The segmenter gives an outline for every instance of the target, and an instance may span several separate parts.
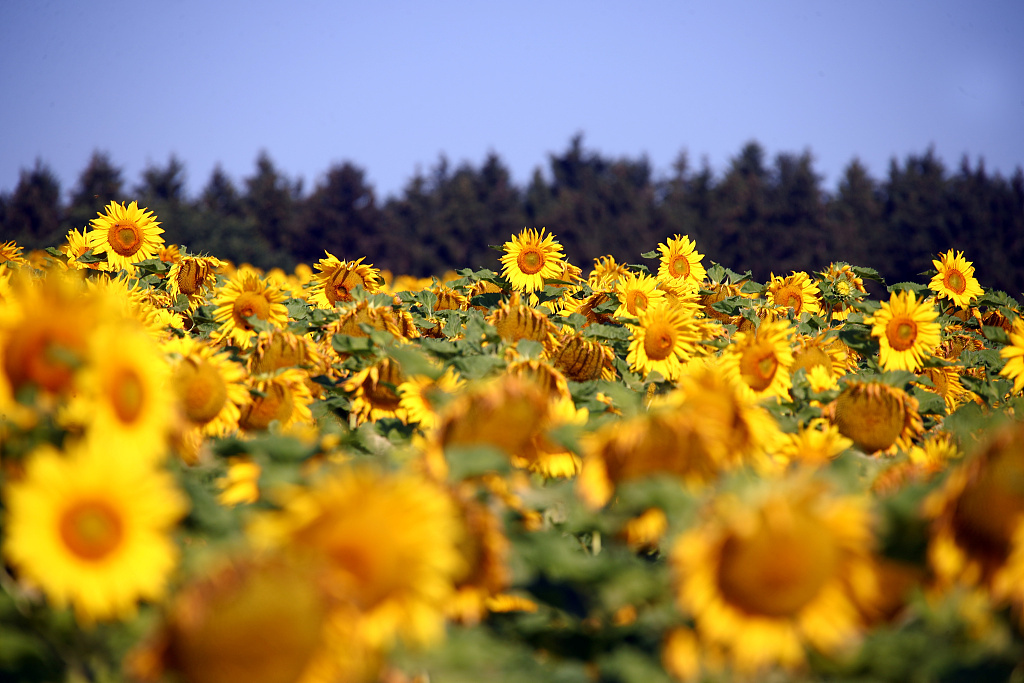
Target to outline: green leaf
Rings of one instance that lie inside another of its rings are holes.
[[[996,326],[986,326],[982,325],[982,333],[986,339],[1002,345],[1010,345],[1011,341],[1005,330],[1003,328]]]
[[[878,272],[878,271],[872,268],[857,266],[852,266],[851,268],[855,275],[863,279],[866,279],[878,282],[884,285],[885,283],[884,279]]]
[[[660,258],[660,254],[658,250],[654,250],[642,253],[641,252],[641,257],[650,259],[653,258]]]
[[[585,338],[616,340],[628,340],[632,334],[626,327],[594,323],[583,329],[582,334]]]
[[[480,379],[488,376],[492,374],[497,370],[505,365],[504,359],[497,356],[489,355],[478,355],[476,356],[460,356],[456,357],[452,360],[452,364],[464,378],[471,380]]]
[[[335,334],[332,338],[331,342],[333,350],[340,354],[363,355],[372,353],[374,349],[372,340],[368,337],[360,337],[344,334]]]
[[[911,282],[900,282],[887,287],[887,291],[891,293],[907,292],[911,292],[918,298],[922,298],[928,295],[930,290],[927,286]]]
[[[445,447],[445,456],[449,466],[449,479],[456,482],[490,473],[506,473],[511,470],[511,464],[508,456],[502,449],[489,445],[453,445]]]

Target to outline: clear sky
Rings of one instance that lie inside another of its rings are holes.
[[[854,156],[878,179],[884,179],[891,159],[933,149],[952,171],[964,154],[1007,176],[1024,163],[1024,1],[891,0],[644,1],[634,2],[566,1],[294,2],[167,0],[163,2],[0,0],[0,193],[14,190],[20,171],[41,158],[54,170],[68,193],[94,150],[107,151],[131,188],[148,164],[164,165],[173,152],[186,164],[190,193],[199,192],[218,162],[237,183],[252,173],[259,150],[266,150],[280,170],[311,188],[332,164],[349,160],[364,169],[380,198],[398,193],[416,170],[429,171],[443,152],[452,163],[480,164],[490,150],[499,154],[521,186],[579,131],[587,148],[611,157],[647,155],[657,175],[667,175],[681,150],[698,166],[705,157],[717,173],[753,138],[769,153],[810,151],[829,191]]]

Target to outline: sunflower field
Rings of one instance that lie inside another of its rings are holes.
[[[330,254],[291,273],[231,263],[166,242],[158,217],[145,208],[111,202],[83,231],[71,230],[64,245],[26,254],[15,242],[0,243],[0,677],[12,681],[324,683],[770,681],[1024,681],[1024,322],[1016,299],[983,286],[966,255],[950,248],[918,282],[886,283],[872,268],[837,262],[760,281],[703,258],[689,236],[668,236],[628,264],[600,257],[587,272],[567,260],[554,232],[529,227],[496,247],[494,263],[421,281]]]

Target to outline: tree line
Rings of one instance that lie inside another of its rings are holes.
[[[237,184],[218,167],[197,197],[186,196],[184,164],[175,157],[144,170],[140,182],[129,189],[121,171],[104,152],[94,153],[65,201],[57,178],[43,161],[23,171],[14,191],[0,194],[0,234],[30,249],[58,245],[70,227],[82,229],[111,201],[136,201],[158,214],[168,240],[199,252],[267,268],[317,262],[326,250],[345,260],[364,257],[379,268],[419,276],[438,275],[449,269],[496,267],[498,255],[492,250],[524,227],[546,227],[558,237],[570,261],[588,271],[593,259],[610,253],[618,262],[638,263],[642,254],[676,233],[690,235],[706,258],[742,272],[750,269],[757,280],[794,270],[819,271],[835,260],[875,268],[888,282],[919,281],[937,254],[954,248],[974,262],[982,285],[1018,296],[1024,289],[1024,172],[1019,166],[1010,178],[987,172],[983,160],[973,164],[965,157],[956,169],[948,169],[932,150],[891,160],[886,178],[874,179],[857,159],[850,162],[834,191],[824,190],[810,153],[779,153],[770,161],[757,141],[746,143],[721,174],[713,173],[707,162],[695,167],[683,151],[667,176],[657,178],[647,158],[609,158],[584,147],[582,136],[573,136],[564,152],[549,155],[546,174],[538,166],[526,187],[517,187],[499,156],[491,152],[479,166],[463,163],[453,167],[443,155],[431,170],[416,173],[398,196],[380,199],[361,168],[348,161],[334,165],[308,190],[279,170],[265,151],[258,156],[253,173]]]

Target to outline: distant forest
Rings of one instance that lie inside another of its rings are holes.
[[[499,269],[494,249],[524,227],[547,227],[564,246],[568,258],[587,273],[595,257],[611,254],[618,262],[639,263],[642,254],[676,233],[690,235],[706,258],[741,272],[750,269],[757,280],[794,270],[821,271],[835,260],[875,268],[888,282],[921,281],[934,256],[949,249],[962,250],[975,265],[981,285],[1019,296],[1024,290],[1024,173],[1019,166],[1008,180],[964,158],[955,170],[947,168],[932,150],[891,161],[886,179],[873,179],[856,159],[850,162],[835,190],[824,190],[809,153],[780,153],[770,160],[758,142],[746,143],[721,175],[713,173],[706,163],[694,168],[685,153],[680,154],[669,175],[657,178],[647,158],[609,158],[584,148],[582,136],[575,136],[563,153],[549,155],[547,174],[538,167],[527,187],[516,187],[499,155],[490,154],[479,167],[466,163],[453,167],[443,156],[429,172],[416,174],[398,196],[381,199],[366,180],[364,170],[349,162],[332,166],[309,191],[279,170],[265,152],[258,156],[253,173],[237,185],[218,167],[198,197],[186,196],[184,163],[172,156],[166,165],[145,168],[140,183],[128,189],[120,169],[103,152],[95,152],[66,200],[56,177],[43,161],[22,172],[16,189],[0,195],[0,235],[31,249],[59,245],[70,228],[83,229],[111,200],[136,201],[158,214],[168,242],[187,246],[188,250],[268,268],[313,264],[328,251],[343,259],[359,258],[391,272],[425,276],[466,267]]]

